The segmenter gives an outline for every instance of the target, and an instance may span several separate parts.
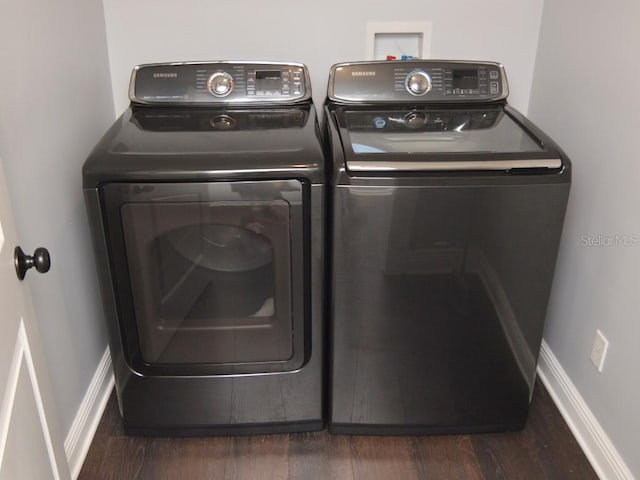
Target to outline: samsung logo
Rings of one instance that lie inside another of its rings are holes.
[[[153,74],[153,78],[177,78],[177,76],[178,76],[176,72],[168,72],[163,73],[161,72],[157,72]]]
[[[367,76],[376,76],[376,72],[374,71],[352,71],[351,74],[353,76],[363,77]]]

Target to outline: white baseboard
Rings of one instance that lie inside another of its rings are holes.
[[[112,390],[114,385],[114,380],[110,355],[108,347],[104,353],[96,371],[82,401],[65,441],[64,446],[72,479],[77,479]]]
[[[591,464],[600,479],[607,480],[635,480],[633,475],[611,441],[553,353],[547,343],[543,341],[538,366],[538,374]]]

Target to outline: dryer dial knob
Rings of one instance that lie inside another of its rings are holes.
[[[424,95],[431,90],[432,86],[431,78],[428,73],[422,70],[414,70],[408,74],[405,80],[405,87],[407,91],[411,94],[415,96],[420,96]]]
[[[207,82],[207,88],[211,94],[217,97],[224,97],[230,94],[233,90],[234,84],[233,77],[229,74],[225,72],[217,72],[210,76]]]
[[[228,130],[232,129],[235,125],[235,120],[231,117],[227,115],[219,115],[209,120],[212,127],[218,130]]]

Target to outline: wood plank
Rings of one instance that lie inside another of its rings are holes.
[[[419,480],[419,476],[416,463],[413,457],[411,437],[356,436],[352,436],[350,441],[353,460],[353,470],[355,479],[381,480],[385,479],[402,478],[402,480]]]
[[[289,447],[289,479],[333,479],[350,480],[354,479],[352,455],[349,436],[331,436],[325,431],[293,434]]]
[[[465,480],[483,480],[484,478],[481,466],[478,461],[471,440],[469,436],[427,436],[425,437],[413,437],[414,458],[418,466],[419,478],[430,479]]]

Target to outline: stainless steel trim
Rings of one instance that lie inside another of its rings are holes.
[[[302,69],[304,73],[305,96],[292,100],[288,98],[270,98],[268,102],[264,101],[257,101],[250,99],[229,101],[225,102],[219,100],[214,103],[219,104],[229,103],[246,105],[249,104],[258,104],[262,105],[275,104],[298,103],[307,101],[312,98],[311,82],[308,67],[303,63],[298,62],[256,61],[223,60],[221,61],[202,61],[180,62],[164,62],[141,64],[135,66],[132,70],[129,87],[129,100],[134,103],[146,105],[154,105],[155,103],[145,101],[137,98],[135,92],[135,82],[138,70],[149,67],[166,66],[197,65],[253,65],[276,66],[285,67],[283,66],[297,67]]]
[[[493,66],[499,69],[503,80],[503,90],[501,95],[490,101],[496,101],[505,100],[508,96],[509,90],[506,72],[503,65],[499,62],[462,60],[430,59],[411,59],[413,60],[388,61],[384,60],[374,61],[346,62],[333,64],[330,70],[328,83],[327,96],[328,100],[342,104],[358,104],[363,103],[363,100],[346,100],[335,96],[334,89],[335,72],[339,67],[363,65],[388,64],[393,62],[410,64],[411,62],[424,64],[435,63],[454,63],[462,65],[469,64],[481,64]],[[456,103],[460,102],[467,103],[483,102],[487,100],[477,100],[464,98],[458,99],[449,99],[448,102]],[[377,101],[374,103],[398,103],[398,100],[385,100],[383,101]],[[425,99],[424,104],[430,101]]]
[[[557,169],[562,167],[562,160],[558,158],[553,159],[534,159],[510,160],[466,161],[436,161],[432,162],[418,161],[391,161],[353,160],[347,160],[346,163],[347,170],[357,172],[390,172],[413,171],[449,171],[472,170],[498,170],[529,169],[538,168]]]
[[[138,70],[145,65],[137,65],[133,68],[130,80],[129,89],[129,100],[132,102],[138,102],[140,101],[136,100],[135,93],[135,82]]]

